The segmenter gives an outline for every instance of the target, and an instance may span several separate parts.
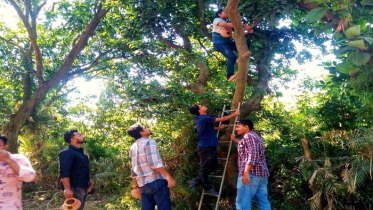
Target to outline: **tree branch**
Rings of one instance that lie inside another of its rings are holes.
[[[167,47],[175,49],[184,49],[184,48],[180,46],[173,43],[174,42],[169,41],[164,38],[163,37],[160,31],[159,34],[156,36],[160,42],[165,43],[163,44],[167,45]]]
[[[54,77],[51,78],[47,83],[48,88],[52,87],[62,80],[64,76],[66,76],[69,71],[71,68],[73,62],[81,51],[82,51],[87,44],[88,41],[90,37],[94,35],[94,32],[98,25],[101,19],[107,14],[109,10],[108,9],[104,9],[100,8],[98,8],[98,12],[94,14],[94,16],[80,37],[76,44],[65,59],[64,63],[61,66],[57,71]]]
[[[36,66],[36,76],[38,80],[38,83],[40,87],[43,85],[44,80],[42,76],[43,67],[42,58],[41,52],[37,43],[36,24],[36,16],[33,16],[32,13],[31,4],[29,0],[25,0],[26,13],[27,17],[22,13],[21,9],[17,3],[13,0],[9,0],[9,1],[15,9],[18,15],[21,19],[28,33],[31,43],[33,49],[35,54]],[[33,26],[30,25],[28,18],[28,14],[31,14],[32,22]]]
[[[212,36],[210,32],[209,34],[209,31],[206,26],[207,25],[205,19],[204,10],[205,12],[205,7],[204,0],[198,0],[199,11],[198,12],[201,26],[202,32],[204,35],[205,36],[211,41],[212,41]]]

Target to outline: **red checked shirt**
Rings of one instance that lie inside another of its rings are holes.
[[[238,157],[239,177],[244,175],[245,168],[247,164],[254,165],[250,173],[260,177],[269,177],[269,171],[266,164],[265,151],[263,141],[259,135],[252,131],[247,133],[246,133],[238,144]]]

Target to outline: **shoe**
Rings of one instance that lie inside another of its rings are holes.
[[[211,189],[210,190],[205,192],[205,194],[214,196],[218,196],[218,192],[214,189],[213,188]]]
[[[189,182],[189,187],[192,188],[197,188],[201,186],[200,182],[196,180],[193,180]]]
[[[230,77],[228,80],[228,82],[230,82],[234,80],[236,78],[237,74],[235,74],[231,76]]]

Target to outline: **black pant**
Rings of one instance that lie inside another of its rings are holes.
[[[195,178],[195,181],[199,182],[205,190],[209,191],[212,187],[209,177],[210,174],[218,168],[218,164],[219,164],[217,152],[216,147],[198,147],[198,152],[200,159],[200,171],[198,177]]]

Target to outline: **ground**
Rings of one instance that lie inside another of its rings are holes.
[[[62,191],[38,191],[40,192],[25,193],[23,196],[23,209],[26,210],[60,210],[62,205],[64,201],[64,197],[63,196]],[[107,209],[104,207],[105,201],[102,196],[95,194],[89,194],[86,201],[84,210],[102,210]]]

